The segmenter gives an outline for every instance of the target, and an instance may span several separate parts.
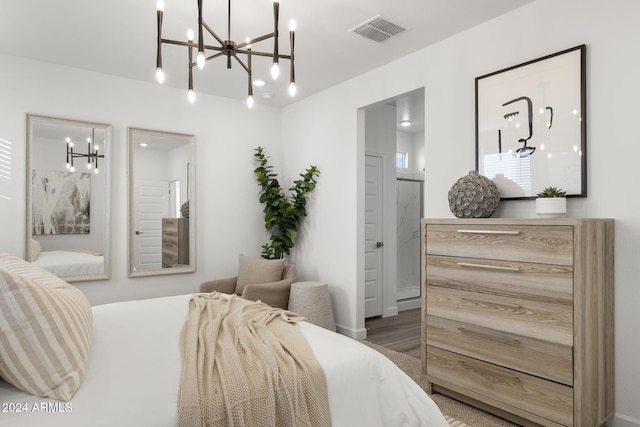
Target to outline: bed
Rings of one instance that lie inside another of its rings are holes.
[[[58,276],[63,277],[83,275],[87,275],[104,274],[104,256],[101,254],[97,254],[93,251],[71,250],[56,250],[52,251],[41,251],[33,263],[38,266]]]
[[[35,397],[0,379],[0,425],[7,427],[62,426],[66,427],[83,426],[176,426],[178,395],[182,364],[178,343],[191,295],[175,296],[94,306],[89,309],[92,317],[91,334],[84,378],[70,401]],[[447,423],[435,404],[424,391],[389,360],[379,353],[357,341],[306,322],[300,322],[299,327],[325,374],[329,400],[331,423],[334,427],[373,426],[418,426],[447,427]],[[0,255],[0,292],[4,292],[3,281],[7,282],[6,256]],[[65,292],[78,292],[76,288],[54,282]],[[6,357],[4,349],[0,349],[0,358]],[[6,304],[0,306],[4,311],[8,310]]]

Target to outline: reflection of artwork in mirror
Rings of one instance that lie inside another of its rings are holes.
[[[476,78],[476,168],[480,174],[494,181],[500,190],[502,199],[534,198],[537,193],[549,186],[555,186],[567,190],[567,196],[586,196],[586,113],[585,45],[570,49],[513,67]]]
[[[188,272],[194,271],[194,244],[193,193],[192,182],[194,147],[193,136],[187,135],[131,128],[129,132],[129,216],[129,276],[142,276]]]
[[[51,171],[33,170],[32,181],[32,205],[33,235],[54,234],[90,234],[90,208],[91,186],[91,175],[87,173],[81,173],[61,171]]]
[[[110,159],[108,153],[110,142],[110,129],[108,125],[38,116],[28,115],[27,200],[26,259],[68,281],[81,281],[109,278],[109,262],[108,251],[110,239],[109,191]],[[84,155],[85,144],[89,144],[89,152],[96,155]],[[72,151],[72,141],[82,141]],[[97,161],[97,150],[100,150],[100,170]]]

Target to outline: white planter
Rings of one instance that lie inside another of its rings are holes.
[[[566,214],[566,198],[562,197],[553,197],[549,198],[536,198],[536,212],[538,216],[545,218],[561,217]]]

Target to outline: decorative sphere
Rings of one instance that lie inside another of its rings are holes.
[[[180,209],[182,217],[185,218],[189,218],[189,201],[187,201],[182,204]]]
[[[495,183],[489,179],[481,175],[476,171],[470,171],[469,174],[457,180],[448,192],[448,197],[450,209],[455,216],[459,218],[486,218],[491,217],[498,207],[500,200],[500,193]]]

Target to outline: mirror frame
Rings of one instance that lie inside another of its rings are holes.
[[[104,246],[103,274],[93,274],[66,276],[58,276],[67,282],[80,282],[110,279],[111,269],[111,190],[112,126],[108,124],[38,115],[28,113],[26,122],[27,128],[26,153],[26,186],[25,247],[24,258],[30,262],[31,256],[32,223],[33,219],[32,210],[32,155],[34,150],[33,143],[33,126],[35,121],[44,121],[59,125],[89,127],[104,130],[106,143],[103,152],[105,156],[103,161],[104,165],[100,170],[105,172],[105,204],[106,208],[105,219],[106,224]]]
[[[196,220],[195,215],[196,198],[195,169],[196,150],[195,135],[133,127],[128,127],[128,169],[127,173],[128,177],[128,277],[142,277],[188,273],[192,273],[196,271],[196,255],[195,250],[196,246],[195,231]],[[190,196],[189,201],[189,266],[177,267],[155,270],[139,271],[135,270],[134,249],[135,240],[133,237],[135,232],[134,215],[134,152],[135,144],[134,137],[135,133],[141,133],[152,136],[171,137],[179,138],[187,140],[187,143],[192,144],[191,165],[189,169],[188,181]]]

